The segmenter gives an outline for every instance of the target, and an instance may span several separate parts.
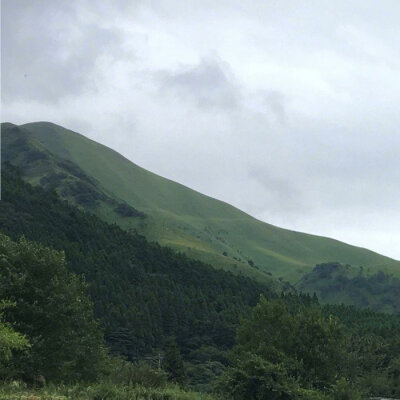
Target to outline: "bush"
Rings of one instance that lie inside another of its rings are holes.
[[[162,370],[155,369],[143,362],[135,364],[119,359],[114,359],[112,362],[112,368],[113,370],[110,376],[111,381],[118,384],[133,385],[141,385],[150,388],[165,388],[167,381],[167,374]]]
[[[333,400],[360,400],[364,397],[362,397],[362,393],[352,385],[349,381],[344,378],[341,378],[333,387],[332,392],[333,396],[332,397]]]
[[[12,369],[9,362],[17,351],[24,351],[28,349],[30,345],[26,337],[15,331],[11,325],[2,321],[3,317],[3,310],[10,307],[14,307],[15,303],[5,301],[1,299],[0,304],[0,376],[4,378],[9,378],[18,372]]]

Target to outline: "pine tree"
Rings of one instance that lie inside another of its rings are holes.
[[[175,339],[171,338],[166,343],[163,365],[164,370],[167,372],[169,379],[173,382],[179,383],[180,385],[184,384],[186,379],[184,366],[182,357],[176,342]]]

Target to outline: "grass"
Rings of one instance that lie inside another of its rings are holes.
[[[30,139],[56,156],[65,158],[75,163],[87,174],[101,183],[101,191],[108,195],[124,201],[135,208],[147,214],[148,218],[139,221],[131,218],[120,218],[105,207],[98,209],[99,216],[110,222],[116,222],[124,228],[134,228],[151,240],[154,240],[222,268],[252,276],[260,280],[269,279],[265,272],[271,273],[276,277],[282,277],[293,282],[298,281],[304,273],[311,270],[315,264],[332,261],[359,266],[370,267],[372,272],[382,269],[400,276],[400,262],[361,248],[349,245],[332,239],[286,230],[260,221],[226,203],[216,200],[143,169],[112,150],[81,135],[51,123],[40,122],[27,124],[22,126],[29,134]],[[253,261],[258,268],[249,267],[248,260]]]
[[[95,384],[59,385],[50,385],[44,388],[38,389],[29,388],[24,384],[20,382],[13,382],[8,384],[3,384],[0,388],[0,400],[65,400],[69,399],[78,400],[216,400],[217,398],[207,394],[186,391],[176,386],[171,385],[164,388],[147,388],[142,386],[122,385],[118,385],[104,382]]]

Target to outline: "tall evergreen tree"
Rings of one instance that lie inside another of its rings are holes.
[[[180,352],[175,339],[171,338],[166,342],[165,353],[163,363],[163,369],[168,373],[168,378],[172,381],[180,384],[184,384],[186,380],[185,367],[184,369],[183,359]]]

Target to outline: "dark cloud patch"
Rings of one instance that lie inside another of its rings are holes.
[[[188,99],[193,101],[200,107],[204,109],[213,109],[213,108],[230,110],[238,108],[240,103],[241,97],[240,89],[235,80],[228,64],[224,62],[217,57],[202,58],[197,65],[182,67],[174,71],[164,71],[157,73],[159,79],[161,83],[161,89],[172,92],[184,99]]]
[[[296,213],[300,212],[304,213],[309,211],[311,205],[306,200],[294,181],[291,176],[282,176],[273,171],[271,167],[266,165],[253,165],[248,168],[248,178],[254,180],[260,185],[264,192],[263,208],[255,211],[258,213],[267,211],[271,212]]]
[[[2,100],[7,103],[16,100],[32,100],[42,102],[53,102],[69,95],[77,95],[90,88],[92,72],[98,57],[107,52],[118,54],[121,37],[118,31],[109,29],[97,25],[82,23],[77,7],[72,7],[77,2],[53,1],[49,2],[34,0],[28,2],[19,0],[5,0],[2,4]]]
[[[286,112],[285,104],[286,98],[283,93],[275,90],[265,91],[263,93],[264,103],[266,104],[268,111],[272,112],[273,114],[279,122],[284,123],[287,117]]]

